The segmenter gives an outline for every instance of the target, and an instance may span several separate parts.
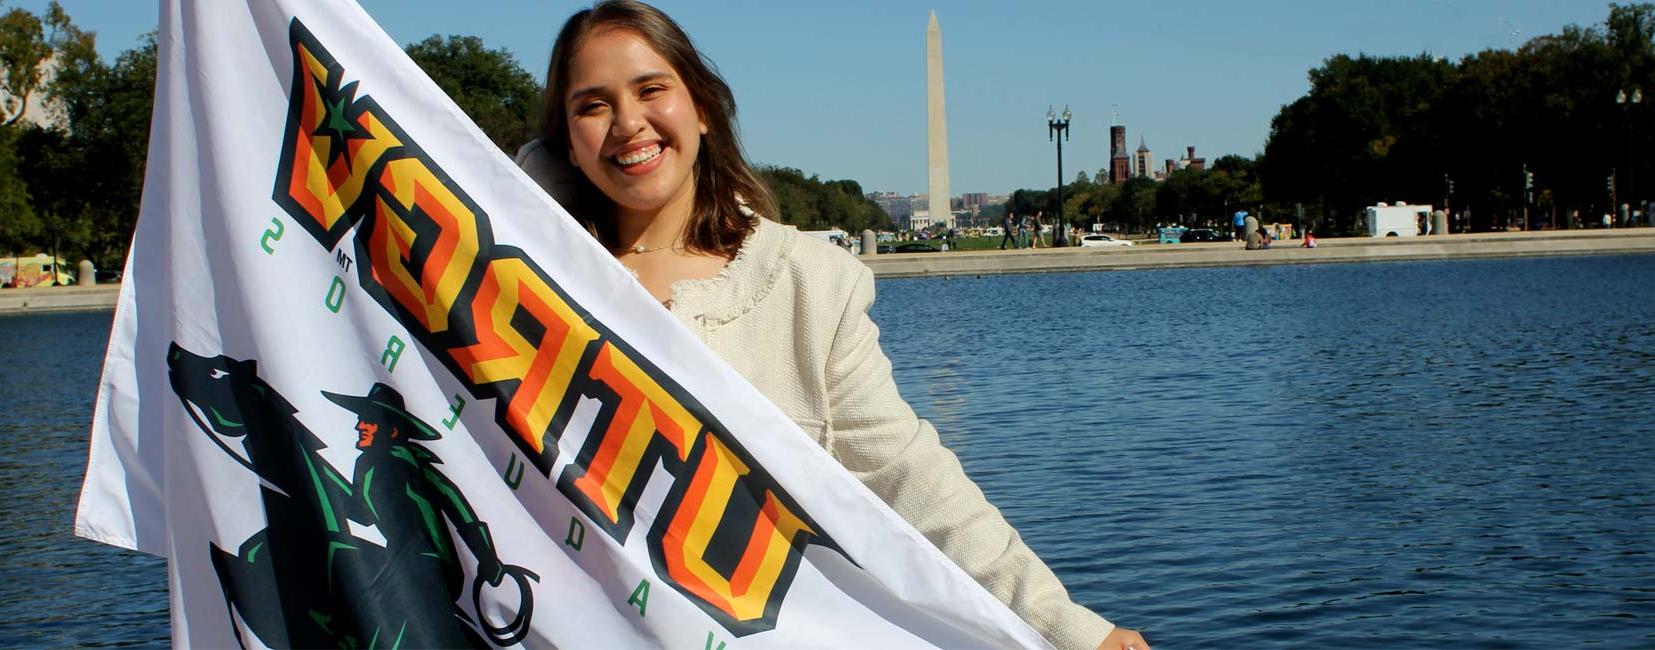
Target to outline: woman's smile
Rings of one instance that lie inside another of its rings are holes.
[[[657,142],[633,146],[629,146],[611,158],[628,174],[640,175],[645,174],[657,167],[654,163],[660,160],[663,151],[661,145]]]

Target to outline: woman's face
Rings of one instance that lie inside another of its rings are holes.
[[[658,213],[666,208],[689,210],[694,202],[694,169],[705,124],[678,72],[640,37],[628,30],[609,29],[587,35],[571,59],[565,108],[569,117],[570,159],[608,197],[625,212]]]

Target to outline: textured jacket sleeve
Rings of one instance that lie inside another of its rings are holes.
[[[1091,611],[1072,602],[1058,578],[1022,541],[1016,532],[964,472],[955,454],[943,446],[932,424],[918,418],[896,389],[889,361],[878,344],[878,329],[867,313],[874,299],[873,275],[866,267],[860,267],[834,336],[826,377],[831,420],[824,444],[841,463],[949,557],[1059,649],[1093,650],[1115,626]]]

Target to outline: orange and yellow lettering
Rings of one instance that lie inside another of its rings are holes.
[[[742,476],[748,474],[749,468],[713,434],[706,435],[706,446],[687,490],[662,540],[662,549],[668,576],[678,585],[739,621],[761,618],[793,549],[793,543],[797,535],[815,533],[800,518],[780,503],[773,492],[766,490],[764,501],[733,574],[726,578],[704,560],[707,549],[729,506],[729,502]]]
[[[478,343],[449,351],[475,386],[514,379],[520,382],[508,403],[506,420],[512,431],[537,452],[544,452],[545,434],[558,408],[569,393],[569,388],[586,348],[600,337],[598,332],[582,319],[523,260],[509,258],[490,261],[471,307]],[[545,328],[538,343],[530,342],[511,322],[520,309]]]
[[[387,162],[379,181],[385,193],[376,203],[375,226],[369,236],[368,250],[374,279],[431,334],[447,331],[450,311],[464,285],[478,253],[479,235],[476,214],[420,160],[408,158]],[[408,263],[418,235],[405,218],[417,208],[439,228],[421,268],[410,270]]]
[[[612,522],[619,522],[619,505],[643,463],[647,449],[654,440],[663,439],[671,444],[679,460],[686,460],[701,426],[700,422],[653,379],[617,348],[606,341],[589,371],[591,377],[604,383],[615,392],[619,401],[608,427],[603,432],[595,452],[583,475],[574,481],[574,488],[588,498]]]
[[[340,81],[330,78],[330,68],[304,43],[295,43],[295,52],[300,63],[295,72],[301,78],[296,80],[301,97],[297,112],[297,128],[287,145],[291,148],[286,193],[325,232],[333,232],[345,213],[362,194],[370,171],[389,149],[402,145],[376,114],[365,112],[344,127],[357,134],[347,138],[332,137],[326,127],[331,120],[344,119],[345,104],[329,106],[323,90]],[[345,143],[346,151],[333,151],[341,142]]]

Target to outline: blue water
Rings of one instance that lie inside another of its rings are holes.
[[[905,395],[959,453],[969,472],[1082,602],[1124,625],[1141,628],[1157,647],[1460,648],[1655,647],[1655,262],[1655,255],[1179,270],[881,281],[874,314]],[[85,435],[109,314],[0,317],[0,436],[9,446],[0,463],[0,647],[162,645],[168,636],[163,562],[73,538],[68,533],[84,462]]]

